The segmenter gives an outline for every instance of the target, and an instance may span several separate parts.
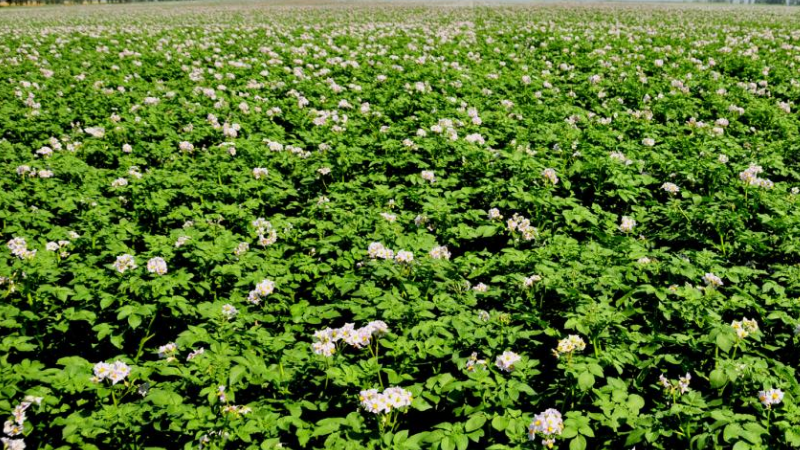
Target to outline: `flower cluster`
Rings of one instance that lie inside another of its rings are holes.
[[[262,178],[266,178],[268,174],[268,169],[259,167],[257,167],[252,170],[253,175],[256,180],[258,180]]]
[[[659,378],[659,383],[667,390],[670,395],[677,393],[683,394],[689,391],[689,384],[692,376],[688,373],[686,373],[685,376],[679,378],[677,382],[673,383],[662,374]]]
[[[619,228],[622,232],[626,233],[630,233],[636,225],[637,223],[635,220],[630,217],[626,216],[623,216],[621,220],[621,225],[620,223]]]
[[[229,304],[226,304],[222,306],[221,310],[223,318],[227,320],[231,320],[237,316],[238,312],[238,311],[234,306]]]
[[[369,245],[368,250],[368,256],[372,259],[394,259],[394,252],[389,248],[385,247],[382,243],[378,242],[374,242]]]
[[[8,241],[7,246],[10,249],[11,253],[21,259],[31,259],[35,257],[37,250],[29,250],[27,247],[27,241],[23,238],[16,237]]]
[[[237,246],[233,251],[234,256],[240,257],[249,251],[249,244],[246,242],[240,242]]]
[[[531,226],[530,220],[518,214],[514,214],[511,218],[507,220],[507,227],[510,232],[518,231],[526,242],[534,239],[538,236],[538,231],[535,227]]]
[[[399,250],[394,258],[396,262],[401,263],[409,264],[409,263],[413,262],[414,258],[413,253],[405,250]]]
[[[123,273],[128,270],[132,270],[138,267],[135,263],[134,256],[128,254],[124,254],[117,257],[115,262],[113,264],[114,269],[118,271],[119,273]]]
[[[614,151],[609,154],[610,158],[614,160],[622,163],[626,165],[630,165],[634,162],[628,158],[621,152],[617,151]]]
[[[51,178],[54,174],[51,170],[43,169],[38,170],[29,166],[25,165],[21,165],[16,168],[16,172],[19,176],[24,177],[34,178],[38,176],[40,178]]]
[[[538,283],[542,280],[541,276],[537,274],[535,274],[528,277],[524,278],[523,282],[523,286],[526,288],[530,288],[534,285]]]
[[[759,331],[759,328],[756,320],[747,319],[745,316],[741,321],[733,321],[731,324],[739,339],[743,339],[750,335]]]
[[[252,225],[255,229],[256,233],[258,236],[258,244],[265,247],[274,244],[277,240],[277,233],[274,229],[271,223],[263,218],[258,218],[252,222]]]
[[[367,411],[374,414],[389,413],[395,410],[403,410],[411,405],[413,398],[412,394],[408,391],[402,388],[396,387],[390,387],[381,392],[375,389],[364,390],[360,392],[359,399],[362,407]]]
[[[774,187],[774,183],[770,179],[760,178],[758,175],[762,173],[764,169],[760,166],[755,164],[751,164],[748,168],[743,171],[739,173],[739,179],[751,186],[756,186],[768,189]]]
[[[163,258],[159,257],[154,257],[148,261],[147,265],[147,269],[150,273],[154,273],[159,275],[163,275],[167,273],[167,266],[166,262]]]
[[[24,440],[21,438],[14,438],[24,434],[25,428],[25,423],[27,419],[26,412],[33,403],[40,405],[42,401],[42,397],[26,396],[23,402],[19,403],[12,411],[13,421],[9,420],[4,423],[3,431],[7,437],[0,438],[0,442],[3,449],[14,450],[24,450],[26,447]]]
[[[480,282],[471,288],[474,292],[484,293],[488,291],[488,287],[489,286],[484,283]]]
[[[451,254],[446,246],[435,246],[429,253],[430,257],[434,259],[441,259],[450,260]]]
[[[662,189],[670,194],[674,194],[679,193],[680,189],[676,184],[669,182],[664,182],[661,187]]]
[[[555,443],[555,437],[560,436],[564,428],[562,416],[558,410],[551,408],[541,413],[536,415],[528,428],[529,440],[535,440],[537,433],[543,437],[542,444],[551,449]]]
[[[784,397],[783,391],[779,389],[768,389],[770,390],[760,391],[759,390],[758,397],[760,401],[767,409],[771,409],[772,405],[776,405],[781,403]]]
[[[559,179],[557,175],[555,170],[551,168],[547,168],[543,170],[542,175],[544,178],[552,184],[555,185],[559,182]]]
[[[586,345],[584,341],[580,336],[576,335],[569,335],[568,337],[560,340],[557,345],[556,349],[553,350],[553,354],[558,358],[562,355],[566,355],[570,356],[576,351],[581,351],[585,349]]]
[[[466,370],[470,372],[474,372],[476,368],[481,367],[485,370],[487,365],[486,360],[480,359],[478,357],[478,352],[473,352],[469,358],[466,363]]]
[[[129,375],[131,370],[128,365],[121,361],[118,360],[111,364],[103,362],[95,364],[93,371],[94,375],[91,380],[95,383],[98,383],[105,379],[109,379],[112,383],[114,385],[123,380]]]
[[[506,351],[496,358],[495,365],[501,370],[507,372],[511,372],[513,369],[515,364],[521,360],[521,356],[511,351]]]
[[[723,286],[723,282],[721,278],[713,273],[709,272],[704,274],[703,279],[706,284],[711,287],[715,288]]]
[[[179,236],[174,245],[176,247],[174,248],[179,248],[186,244],[191,238],[189,237],[191,236],[187,236],[183,235],[185,236]]]
[[[177,345],[173,342],[163,345],[158,348],[158,354],[159,358],[166,359],[169,363],[176,360],[175,354],[176,356],[178,349]]]
[[[421,172],[421,176],[424,180],[429,182],[433,184],[434,183],[436,182],[435,174],[434,171],[430,171],[426,170]]]
[[[341,341],[359,349],[369,345],[373,337],[377,338],[388,333],[388,327],[385,322],[379,320],[370,322],[366,326],[356,329],[352,323],[346,323],[343,327],[334,329],[330,328],[325,328],[314,333],[314,337],[315,341],[312,345],[312,349],[315,354],[326,356],[332,356],[336,350],[336,344]]]
[[[265,279],[256,285],[255,289],[249,292],[248,299],[251,303],[258,305],[261,301],[263,299],[269,295],[272,294],[275,288],[275,284],[272,280]]]
[[[226,405],[222,407],[221,412],[224,414],[229,414],[235,416],[233,417],[238,417],[252,413],[252,408],[247,406],[237,405]]]

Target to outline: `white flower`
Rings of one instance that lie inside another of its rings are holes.
[[[0,438],[0,442],[2,442],[4,450],[25,450],[26,445],[23,439],[11,439],[3,437],[4,438]]]
[[[724,285],[722,279],[714,274],[709,272],[709,273],[704,274],[703,279],[707,285],[714,287],[719,287]]]
[[[273,293],[275,288],[275,284],[272,280],[265,279],[256,285],[255,289],[251,291],[248,296],[248,300],[252,303],[259,304],[261,300]]]
[[[642,140],[642,145],[646,146],[651,147],[655,145],[655,140],[651,138],[646,138]]]
[[[728,163],[729,159],[728,156],[724,155],[725,154],[720,154],[718,157],[718,161],[723,164],[724,164]]]
[[[426,171],[428,170],[420,172],[422,173],[421,174],[422,179],[431,183],[435,183],[436,181],[434,171]]]
[[[501,215],[499,210],[497,208],[493,208],[488,211],[488,215],[489,219],[496,220],[494,219],[501,220],[502,220],[503,216]]]
[[[576,351],[581,351],[585,349],[586,345],[582,338],[577,335],[569,335],[568,337],[559,341],[557,348],[553,350],[553,354],[558,358],[564,354],[570,356]]]
[[[167,266],[166,262],[163,258],[159,257],[154,257],[148,261],[147,266],[147,270],[151,273],[155,273],[159,275],[163,275],[167,273]]]
[[[268,169],[259,167],[255,167],[252,171],[254,178],[258,180],[259,179],[267,177],[268,173]]]
[[[481,135],[477,133],[473,133],[466,136],[465,135],[465,140],[470,143],[480,144],[481,145],[485,144],[485,140],[484,139]]]
[[[507,372],[512,372],[514,364],[521,360],[521,357],[517,354],[513,352],[509,351],[505,351],[504,353],[496,358],[495,365],[501,370]]]
[[[233,252],[235,256],[239,257],[245,254],[249,249],[249,244],[246,242],[240,242],[234,250]]]
[[[661,187],[662,189],[671,194],[675,194],[680,191],[680,189],[676,184],[669,182],[665,182]]]
[[[204,353],[205,353],[205,348],[202,347],[198,349],[193,351],[187,356],[186,360],[189,361]]]
[[[123,380],[129,375],[131,370],[128,365],[121,361],[115,361],[112,367],[110,375],[108,375],[108,379],[110,379],[114,385]]]
[[[430,257],[434,259],[443,259],[450,260],[451,254],[448,250],[446,246],[435,246],[429,253]]]
[[[125,153],[131,153],[133,149],[131,145],[127,144],[124,144],[122,147],[122,151]]]
[[[384,219],[390,222],[395,222],[397,218],[396,214],[386,213],[385,212],[380,214]]]
[[[542,175],[544,178],[554,185],[558,184],[559,180],[555,170],[550,168],[547,168],[543,170]]]
[[[229,304],[226,304],[222,306],[222,314],[224,318],[230,320],[234,318],[238,313],[238,310],[233,306]]]
[[[84,132],[96,138],[100,138],[104,137],[105,133],[105,129],[101,127],[90,127],[84,129]]]
[[[388,413],[394,410],[401,410],[410,406],[412,402],[413,398],[411,393],[404,389],[396,387],[390,387],[380,393],[375,389],[364,390],[359,393],[360,404],[365,410],[374,414]]]
[[[188,236],[179,236],[174,245],[177,249],[178,248],[186,244],[191,238]]]
[[[193,144],[187,141],[183,141],[179,143],[179,148],[181,151],[190,152],[194,150],[194,148]]]
[[[28,250],[26,242],[24,238],[15,237],[8,241],[7,246],[11,251],[11,253],[21,259],[32,259],[36,254],[37,250]]]
[[[174,359],[174,354],[177,353],[178,349],[177,345],[173,342],[163,345],[158,348],[158,356],[161,358]]]
[[[124,178],[121,177],[116,179],[111,183],[111,187],[120,187],[128,185],[128,180]]]
[[[758,398],[767,409],[770,409],[772,405],[776,405],[781,403],[784,397],[784,393],[779,389],[770,389],[763,391],[759,391]]]
[[[466,370],[472,372],[478,367],[482,367],[485,371],[487,364],[486,360],[478,359],[478,355],[477,352],[473,352],[468,360],[466,364]]]
[[[540,275],[535,274],[525,278],[523,282],[524,287],[529,288],[533,286],[535,284],[541,281],[541,279],[542,279]]]
[[[6,421],[4,424],[4,433],[9,436],[16,436],[22,434],[24,431],[24,424],[21,424],[10,421]]]
[[[620,227],[619,225],[620,230],[626,233],[630,233],[636,225],[637,224],[635,220],[627,216],[623,216],[621,222]]]
[[[118,256],[113,266],[118,272],[123,273],[127,270],[131,270],[136,268],[137,266],[132,255],[126,254],[122,254],[124,255]]]
[[[530,224],[530,220],[518,214],[514,214],[511,218],[507,220],[507,229],[512,232],[517,231],[522,234],[523,240],[528,241],[535,239],[538,235],[538,230]]]
[[[731,326],[736,333],[739,339],[743,339],[750,335],[750,334],[758,332],[759,328],[756,320],[752,319],[748,319],[745,317],[740,321],[732,321]]]
[[[395,261],[399,262],[400,263],[411,263],[414,259],[413,253],[405,250],[402,250],[398,251],[395,257]]]
[[[542,444],[548,448],[552,448],[555,441],[554,437],[562,434],[564,427],[561,413],[557,410],[550,408],[541,413],[536,415],[528,428],[529,440],[535,440],[537,433],[544,437]]]
[[[369,245],[368,252],[368,256],[372,259],[394,259],[394,252],[390,249],[386,247],[380,242],[374,242]]]
[[[112,364],[101,362],[96,364],[93,369],[94,375],[93,382],[99,382],[105,379],[111,380],[114,385],[123,380],[129,375],[131,370],[128,365],[121,361],[117,360]]]

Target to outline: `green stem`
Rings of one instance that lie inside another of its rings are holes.
[[[134,359],[134,363],[138,363],[139,359],[143,353],[144,347],[146,343],[153,337],[156,335],[150,333],[151,329],[155,320],[157,316],[157,310],[151,319],[148,326],[144,338],[140,342],[137,353]]]

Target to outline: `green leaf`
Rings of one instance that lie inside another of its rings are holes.
[[[503,431],[507,428],[509,423],[509,419],[505,416],[500,416],[498,415],[493,418],[492,422],[492,426],[495,430],[499,431]]]
[[[709,378],[710,384],[712,388],[719,388],[723,386],[728,382],[727,377],[723,371],[719,369],[715,369],[710,373]]]
[[[570,441],[569,448],[571,450],[585,450],[587,445],[587,441],[586,440],[583,436],[579,435],[578,435]]]
[[[644,398],[636,394],[632,394],[628,396],[626,403],[630,409],[638,412],[640,409],[644,407],[645,403]]]
[[[732,347],[734,343],[734,337],[730,334],[726,332],[720,332],[716,338],[716,344],[719,348],[725,352],[729,352]]]
[[[455,443],[451,438],[450,436],[446,436],[442,439],[441,444],[441,450],[455,450]]]
[[[161,389],[154,388],[150,389],[146,396],[146,400],[158,406],[178,405],[182,404],[183,400],[181,396],[175,392]]]
[[[591,388],[595,383],[595,376],[590,373],[591,372],[586,371],[580,374],[578,378],[578,384],[581,390],[587,390]]]
[[[482,414],[478,414],[472,416],[467,422],[465,426],[466,432],[471,432],[475,430],[479,429],[483,426],[486,421],[486,417]]]

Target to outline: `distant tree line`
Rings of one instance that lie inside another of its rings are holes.
[[[719,3],[742,4],[762,4],[777,5],[796,6],[800,5],[800,0],[705,0],[714,3]]]
[[[60,4],[69,5],[108,4],[114,4],[146,2],[156,2],[160,0],[0,0],[0,6],[25,6],[48,5],[56,5]]]

